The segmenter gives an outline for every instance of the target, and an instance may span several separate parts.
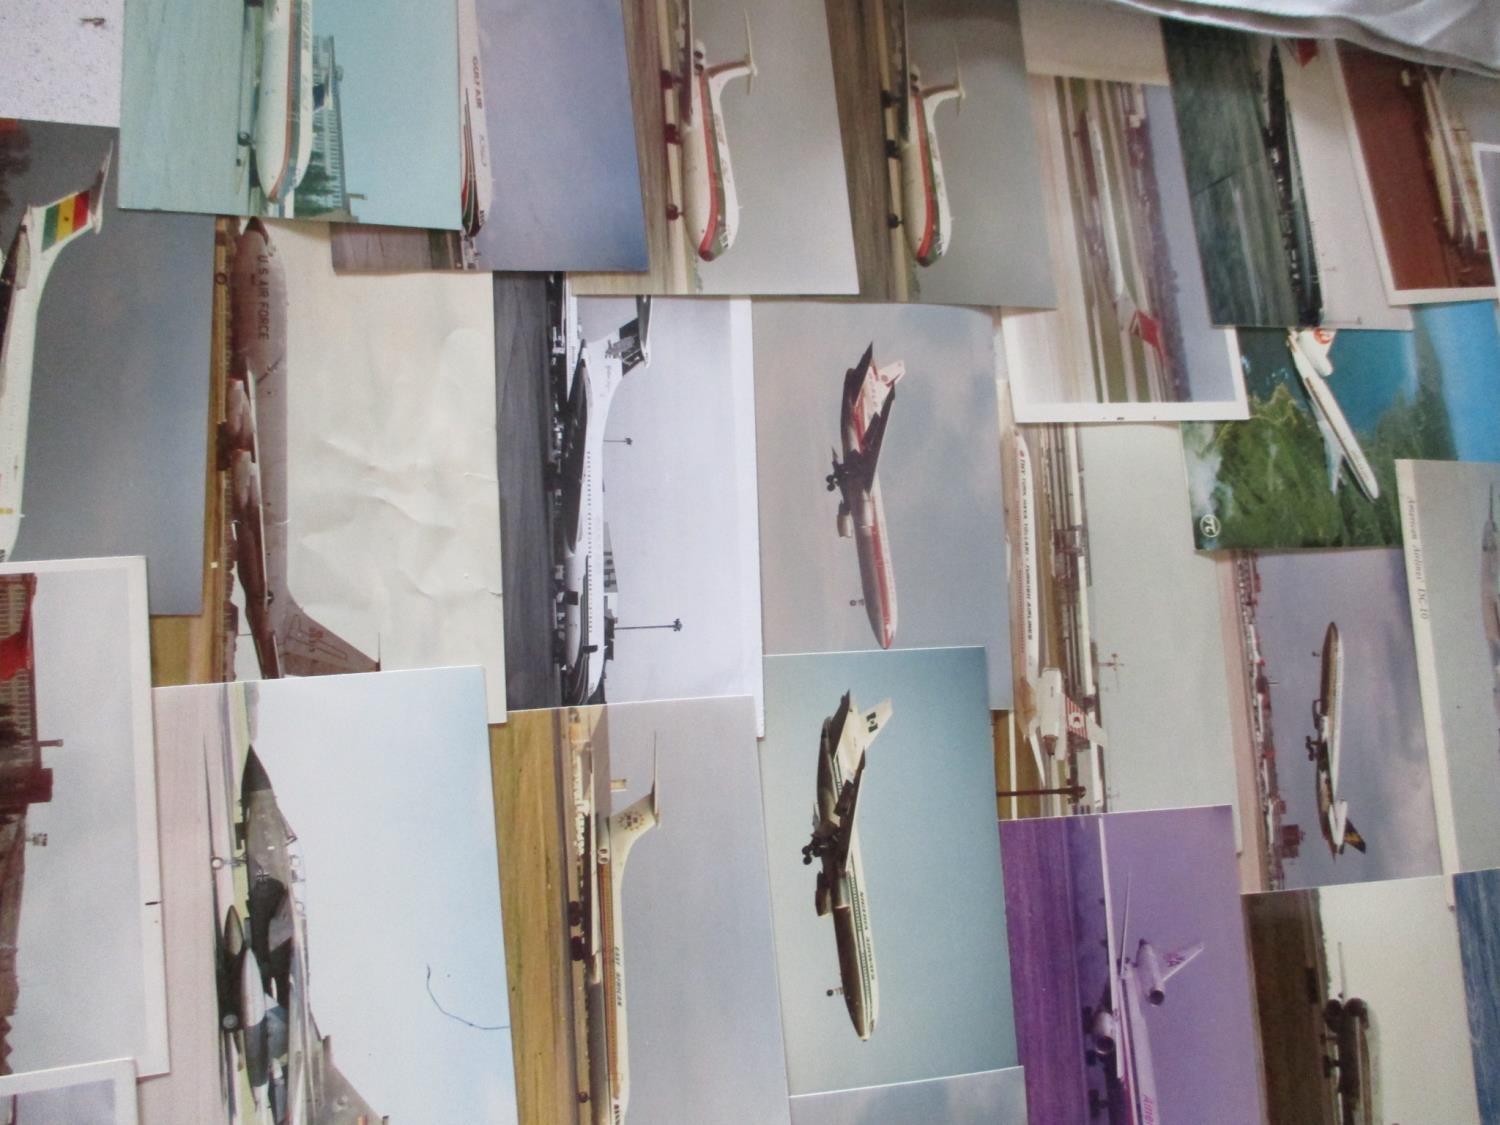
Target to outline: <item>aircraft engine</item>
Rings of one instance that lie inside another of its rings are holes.
[[[841,502],[837,517],[837,527],[838,535],[842,538],[849,538],[853,536],[853,526],[851,510],[846,502]]]
[[[828,914],[830,909],[830,890],[827,879],[823,871],[819,869],[817,876],[815,899],[816,911],[819,916],[824,916]]]
[[[1090,1046],[1095,1055],[1101,1059],[1112,1058],[1116,1049],[1117,1029],[1117,1021],[1111,1011],[1102,1008],[1095,1014],[1090,1027]]]
[[[1140,966],[1146,987],[1145,992],[1147,999],[1152,1005],[1159,1006],[1165,1002],[1165,981],[1160,960],[1154,948],[1146,947],[1140,960]]]

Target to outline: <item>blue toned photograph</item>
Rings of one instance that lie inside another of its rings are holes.
[[[463,204],[457,14],[453,4],[411,5],[394,0],[263,0],[210,4],[184,0],[140,0],[127,10],[122,107],[121,205],[128,208],[371,223],[457,229]]]

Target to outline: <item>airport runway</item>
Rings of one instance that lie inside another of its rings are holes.
[[[555,707],[560,704],[560,689],[552,658],[553,602],[550,500],[543,478],[550,421],[550,404],[547,385],[549,348],[545,281],[541,275],[494,274],[494,312],[496,347],[497,472],[500,498],[507,704],[510,710]]]

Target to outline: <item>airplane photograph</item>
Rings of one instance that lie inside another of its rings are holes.
[[[643,273],[597,272],[569,273],[579,296],[674,295],[856,294],[857,280],[828,32],[822,5],[784,5],[765,0],[663,0],[636,8],[625,24],[625,43],[632,84],[649,265]]]
[[[1303,1122],[1313,1125],[1355,1125],[1428,1120],[1465,1125],[1482,1121],[1467,1011],[1461,925],[1450,906],[1448,880],[1432,876],[1244,896],[1244,915],[1252,957],[1268,1119]]]
[[[1417,663],[1421,676],[1421,702],[1426,723],[1444,872],[1500,866],[1500,829],[1491,813],[1500,797],[1500,465],[1402,461],[1396,466],[1404,528],[1404,549]]]
[[[994,768],[983,650],[977,647],[767,657],[766,662],[766,728],[759,759],[787,1080],[797,1119],[799,1099],[839,1091],[988,1073],[1018,1065],[1012,1025],[999,859],[991,796]],[[979,1081],[962,1096],[986,1100],[990,1086]]]
[[[1055,309],[1007,308],[1001,316],[1017,420],[1023,422],[1172,421],[1245,417],[1245,394],[1233,332],[1216,326],[1209,311],[1171,90],[1161,86],[1034,75],[1027,84],[1049,190],[1045,222],[1058,293]]]
[[[462,226],[458,30],[455,6],[437,15],[411,12],[391,0],[256,0],[205,7],[186,0],[150,0],[125,14],[120,198],[127,208],[351,222],[459,230]]]
[[[1213,807],[1001,822],[1001,841],[1017,1033],[1027,1089],[1028,1121],[1038,1125],[1099,1121],[1136,1125],[1165,1121],[1258,1122],[1264,1120],[1257,1064],[1255,1013],[1236,871],[1234,830],[1229,808]]]
[[[223,590],[234,656],[228,665],[241,679],[354,673],[393,668],[480,662],[496,672],[487,683],[493,716],[505,714],[503,616],[495,456],[492,295],[488,277],[436,274],[338,277],[329,262],[327,230],[251,221],[226,220],[221,234],[228,357],[222,374],[223,416],[216,429],[214,455],[223,485],[223,567],[234,574]],[[357,366],[370,410],[351,411],[345,375]],[[463,520],[435,524],[429,514],[445,506],[466,513]]]
[[[430,269],[525,270],[642,270],[649,264],[622,8],[589,0],[512,0],[504,4],[464,0],[458,3],[461,230],[429,230],[347,223],[333,227],[333,261],[338,272],[387,272]]]
[[[993,319],[976,310],[919,306],[757,302],[753,311],[756,421],[764,642],[768,654],[983,644],[987,650],[992,706],[1004,709],[1012,702],[1006,602],[993,593],[1005,585],[1004,526],[1000,517],[1001,467],[994,453],[998,438]]]
[[[1014,0],[991,4],[976,0],[835,0],[827,5],[861,295],[866,300],[1045,307],[1054,303],[1046,245],[1037,148],[1026,104],[1019,15]]]
[[[202,610],[203,462],[209,395],[203,373],[210,360],[213,222],[205,216],[157,216],[122,210],[116,204],[119,150],[116,130],[0,118],[0,557],[13,561],[146,555],[153,612],[192,615]],[[136,284],[143,269],[159,280],[149,287]]]
[[[165,868],[173,1016],[201,1033],[174,1045],[172,1072],[141,1087],[143,1119],[173,1122],[369,1125],[387,1121],[516,1122],[509,1005],[503,963],[492,955],[503,943],[484,683],[479,668],[460,668],[176,688],[157,696],[156,729],[165,753],[195,757],[199,767],[163,781],[163,813],[174,839],[186,844]],[[431,743],[446,753],[413,756],[402,749]],[[371,928],[371,903],[393,904]],[[420,847],[423,863],[411,863],[411,848]]]
[[[1467,462],[1500,460],[1500,430],[1489,424],[1500,405],[1500,385],[1483,375],[1500,363],[1500,335],[1492,301],[1413,306],[1413,331],[1240,329],[1238,333],[1250,403],[1249,420],[1189,423],[1182,427],[1195,541],[1200,549],[1398,546],[1401,541],[1395,462],[1402,458]]]
[[[569,1044],[558,1060],[574,1087],[567,1100],[590,1125],[749,1119],[790,1125],[767,880],[765,836],[755,749],[755,715],[750,699],[743,697],[622,704],[514,712],[495,734],[495,767],[534,758],[556,764],[562,805],[555,829],[561,837],[563,889],[553,933],[565,941],[566,986],[557,996],[558,1033]],[[698,878],[706,862],[713,865],[713,880]]]
[[[1399,550],[1296,552],[1254,555],[1253,615],[1259,660],[1257,675],[1266,681],[1260,703],[1266,730],[1258,747],[1263,769],[1274,769],[1278,830],[1263,841],[1282,874],[1281,886],[1296,888],[1433,874],[1440,870],[1440,821],[1436,816],[1404,562]]]

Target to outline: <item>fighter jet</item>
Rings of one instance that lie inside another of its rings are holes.
[[[103,194],[113,149],[108,150],[92,185],[42,205],[27,207],[0,263],[0,562],[11,555],[19,533],[37,324],[43,292],[49,275],[63,249],[83,235],[101,230],[104,212]]]
[[[878,982],[855,818],[868,748],[892,716],[890,700],[883,701],[871,710],[860,714],[850,692],[845,692],[835,713],[824,721],[819,748],[816,788],[811,838],[802,850],[803,864],[821,863],[816,882],[815,906],[819,916],[832,915],[840,969],[841,987],[829,990],[829,995],[842,993],[857,1036],[867,1041],[874,1030],[878,1013]]]
[[[899,72],[904,78],[898,142],[888,142],[888,154],[900,163],[902,216],[891,216],[892,225],[901,225],[910,254],[919,266],[932,266],[947,250],[951,237],[952,224],[935,119],[940,105],[952,101],[959,113],[965,94],[955,47],[953,81],[940,85],[925,85],[920,70],[912,60],[906,20],[906,6],[903,0],[900,11],[901,33]]]
[[[1109,1065],[1124,1097],[1130,1125],[1155,1125],[1162,1119],[1143,1001],[1159,1008],[1166,1000],[1166,983],[1205,949],[1202,942],[1162,954],[1147,939],[1139,939],[1133,957],[1125,952],[1129,915],[1129,883],[1119,940],[1109,933],[1110,974],[1097,1010],[1084,1009],[1088,1062]],[[1102,1108],[1095,1091],[1091,1091],[1091,1110],[1097,1114]]]
[[[312,59],[313,0],[246,0],[248,24],[254,27],[254,14],[259,11],[259,64],[254,99],[254,122],[252,131],[239,137],[240,145],[251,145],[256,179],[267,201],[280,204],[289,198],[306,173],[313,149],[314,84]]]
[[[482,227],[491,204],[493,184],[489,161],[488,140],[479,34],[474,0],[463,0],[458,4],[459,24],[461,98],[461,205],[462,227],[466,237],[474,238]]]
[[[694,38],[691,0],[683,0],[684,20],[680,31],[684,44],[691,43],[691,54],[681,73],[664,72],[664,83],[679,90],[680,124],[667,127],[667,142],[678,145],[681,151],[684,206],[668,205],[668,219],[685,218],[694,251],[702,261],[712,261],[724,253],[734,242],[738,230],[739,208],[723,117],[722,98],[725,87],[736,78],[746,78],[746,94],[750,94],[756,72],[749,18],[745,13],[745,54],[740,60],[709,65],[704,41]]]
[[[1325,446],[1330,489],[1336,493],[1340,483],[1342,467],[1347,466],[1355,482],[1372,502],[1381,496],[1378,480],[1338,402],[1325,382],[1334,370],[1328,357],[1336,335],[1333,329],[1315,328],[1288,331],[1287,345],[1313,408],[1313,414]]]
[[[1318,810],[1320,828],[1332,854],[1337,857],[1349,845],[1361,852],[1366,851],[1366,842],[1348,819],[1348,802],[1337,797],[1340,750],[1344,669],[1342,645],[1336,623],[1330,622],[1326,630],[1322,654],[1320,694],[1311,707],[1317,734],[1305,739],[1309,758],[1315,762]]]
[[[894,386],[905,374],[904,362],[896,361],[882,367],[874,364],[872,342],[854,367],[846,371],[841,401],[840,421],[843,460],[833,451],[831,472],[825,479],[828,490],[841,493],[836,525],[840,538],[855,538],[866,613],[881,648],[892,647],[897,623],[896,591],[881,493],[876,468],[895,395]]]
[[[263,677],[375,671],[380,664],[311,618],[297,603],[287,585],[287,434],[286,275],[268,228],[252,218],[237,239],[230,276],[231,360],[225,419],[218,428],[218,461],[230,479],[230,521],[236,575],[244,592],[246,613]]]
[[[611,570],[603,505],[603,459],[605,428],[612,399],[624,378],[637,368],[649,365],[650,298],[637,298],[637,315],[604,340],[586,340],[578,324],[576,297],[565,287],[561,302],[561,321],[554,334],[557,365],[563,375],[557,381],[555,414],[558,457],[551,470],[559,497],[561,583],[557,600],[558,634],[556,647],[564,705],[597,701],[613,645],[613,616],[606,586]]]
[[[1500,719],[1500,490],[1493,484],[1490,489],[1489,513],[1481,541],[1481,576],[1480,581],[1481,613],[1495,678],[1494,705]]]

